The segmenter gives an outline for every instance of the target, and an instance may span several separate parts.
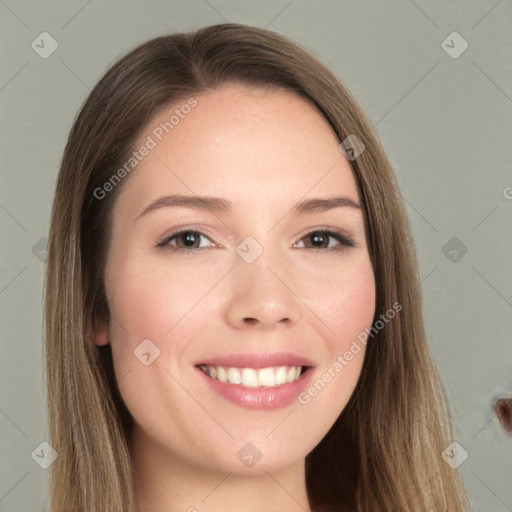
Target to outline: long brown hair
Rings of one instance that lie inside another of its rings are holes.
[[[468,505],[460,473],[445,462],[441,454],[453,440],[452,422],[444,391],[432,360],[425,337],[417,262],[405,209],[391,166],[372,127],[353,97],[332,72],[295,42],[270,31],[238,24],[223,24],[152,39],[129,53],[108,70],[87,98],[74,123],[63,156],[52,213],[45,284],[45,350],[50,443],[60,455],[50,468],[49,494],[52,512],[135,512],[133,469],[129,448],[131,418],[118,393],[110,346],[96,347],[91,339],[94,322],[103,315],[110,322],[104,286],[105,258],[108,250],[113,205],[124,183],[118,185],[101,200],[94,193],[126,162],[140,133],[160,110],[227,83],[285,89],[306,98],[323,114],[341,142],[354,134],[366,148],[351,164],[364,209],[369,249],[376,282],[376,310],[374,322],[395,302],[403,306],[398,316],[368,340],[362,372],[350,401],[326,436],[306,458],[306,485],[313,511],[466,511]]]

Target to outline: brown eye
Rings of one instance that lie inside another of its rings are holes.
[[[177,241],[181,240],[185,243],[183,248],[194,248],[192,249],[198,248],[198,244],[200,243],[200,239],[201,235],[196,232],[191,231],[188,231],[177,234],[171,238],[176,238]],[[177,243],[178,247],[181,247],[179,243]]]
[[[304,238],[307,240],[311,240],[313,248],[327,248],[329,245],[329,240],[330,236],[325,233],[317,232],[315,232]]]
[[[306,248],[315,249],[328,249],[337,250],[343,248],[343,246],[350,247],[354,247],[355,245],[351,239],[342,233],[335,231],[323,229],[318,229],[307,234],[302,240],[310,240],[311,244],[305,243]],[[333,239],[340,243],[332,245],[329,239]]]
[[[162,241],[157,244],[157,246],[166,248],[170,250],[185,251],[200,249],[199,245],[201,241],[201,236],[211,242],[210,238],[204,234],[196,230],[183,230],[165,237]],[[176,243],[170,243],[175,240]]]

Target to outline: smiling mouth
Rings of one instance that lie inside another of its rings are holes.
[[[196,366],[207,375],[214,380],[224,383],[255,388],[262,388],[275,387],[296,381],[307,371],[312,367],[306,366],[274,366],[256,369],[248,367],[240,368],[201,364]]]

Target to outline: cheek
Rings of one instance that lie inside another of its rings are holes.
[[[207,277],[193,281],[188,273],[170,268],[169,265],[157,265],[151,266],[144,263],[142,259],[132,258],[117,265],[111,280],[112,285],[110,303],[117,320],[122,326],[121,330],[117,329],[120,335],[124,336],[128,333],[133,336],[161,339],[167,335],[194,307],[212,284]]]
[[[110,338],[116,375],[120,386],[125,390],[130,389],[130,383],[136,382],[141,385],[155,389],[156,367],[160,365],[166,355],[164,343],[165,336],[177,323],[181,328],[183,323],[178,323],[185,313],[184,307],[193,297],[183,297],[191,293],[182,286],[176,273],[166,279],[162,272],[157,273],[155,269],[143,264],[141,259],[126,256],[126,259],[117,259],[116,264],[109,274],[109,304],[111,312]],[[137,393],[133,390],[128,392],[132,399],[136,399]],[[180,347],[175,345],[174,350],[180,351]],[[129,374],[129,378],[123,378]]]
[[[147,264],[147,258],[131,256],[119,259],[109,275],[109,301],[112,317],[110,328],[110,340],[116,377],[122,398],[136,421],[144,424],[146,429],[157,432],[164,417],[170,423],[170,416],[179,414],[179,404],[183,397],[171,376],[176,370],[170,366],[170,361],[181,361],[188,342],[194,336],[193,307],[205,293],[203,285],[194,286],[183,272],[171,271],[166,267]]]
[[[363,258],[340,270],[323,275],[321,279],[317,281],[317,293],[311,296],[311,308],[323,322],[328,329],[331,348],[339,351],[350,345],[351,341],[372,324],[375,312],[375,281],[371,263],[368,258]]]
[[[311,308],[328,328],[325,347],[325,358],[318,369],[316,379],[299,401],[316,414],[322,415],[327,420],[333,422],[348,402],[360,376],[364,360],[366,345],[363,341],[372,324],[375,313],[375,284],[373,270],[369,259],[364,259],[339,272],[330,273],[329,279],[321,282],[318,287],[319,293]]]
[[[136,400],[141,386],[154,390],[166,388],[170,378],[166,368],[173,373],[182,365],[191,341],[200,333],[206,323],[203,298],[219,278],[213,271],[200,276],[180,269],[174,269],[168,263],[164,264],[159,260],[150,264],[146,263],[150,258],[143,254],[139,255],[127,254],[125,258],[118,258],[115,266],[109,274],[109,303],[112,315],[110,330],[110,342],[112,348],[115,372],[122,390],[129,396],[128,401]],[[216,311],[210,311],[210,315],[216,314]],[[130,378],[124,379],[127,374]]]

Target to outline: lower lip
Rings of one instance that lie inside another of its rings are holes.
[[[215,392],[234,403],[246,408],[256,410],[269,410],[280,409],[290,405],[309,384],[312,378],[313,368],[309,368],[295,381],[278,386],[261,388],[257,387],[250,387],[229,383],[224,383],[210,377],[202,370],[196,367],[197,370],[210,388]]]

